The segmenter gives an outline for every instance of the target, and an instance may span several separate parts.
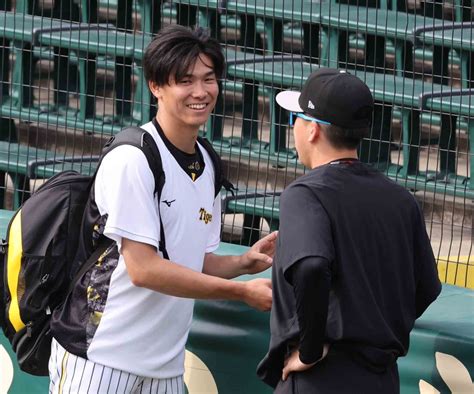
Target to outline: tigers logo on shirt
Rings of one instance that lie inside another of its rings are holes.
[[[200,216],[199,219],[200,220],[205,222],[205,224],[207,224],[212,221],[212,214],[208,213],[204,208],[201,208],[199,211]]]

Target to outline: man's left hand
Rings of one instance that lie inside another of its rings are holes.
[[[263,271],[269,268],[272,264],[276,246],[276,242],[279,231],[275,231],[256,242],[246,253],[241,256],[241,266],[245,274],[255,274]]]
[[[282,373],[282,380],[285,382],[290,373],[295,372],[302,372],[307,370],[314,366],[317,362],[310,364],[305,364],[300,360],[299,356],[299,352],[300,351],[296,350],[286,359]]]
[[[311,368],[316,364],[325,358],[329,350],[329,345],[325,344],[323,349],[323,353],[320,359],[315,362],[310,364],[306,364],[301,361],[299,356],[299,351],[297,350],[293,351],[289,357],[285,360],[284,367],[282,373],[282,380],[285,382],[290,373],[295,372],[302,372],[307,370]]]

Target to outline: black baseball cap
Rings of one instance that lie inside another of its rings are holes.
[[[340,70],[328,68],[320,68],[309,76],[304,85],[301,92],[289,91],[280,92],[276,97],[277,103],[283,108],[292,112],[304,113],[313,117],[347,129],[356,129],[370,127],[372,122],[372,115],[374,103],[372,95],[367,85],[358,78],[344,70]]]

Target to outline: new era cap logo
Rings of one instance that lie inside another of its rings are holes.
[[[315,109],[315,107],[313,103],[312,103],[310,99],[308,102],[308,108],[313,109]]]

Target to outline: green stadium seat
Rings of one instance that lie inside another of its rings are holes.
[[[419,149],[421,144],[419,96],[423,93],[447,91],[451,89],[446,86],[394,75],[356,70],[351,72],[360,78],[369,86],[376,102],[372,134],[369,140],[363,142],[360,154],[362,160],[373,164],[397,181],[409,188],[435,191],[436,190],[455,195],[466,193],[470,195],[474,193],[473,189],[468,189],[464,182],[449,184],[442,184],[431,181],[452,170],[452,159],[441,162],[440,174],[422,173],[419,168]],[[285,153],[287,143],[286,134],[287,114],[275,105],[274,96],[281,90],[292,88],[299,91],[310,72],[321,66],[297,61],[275,59],[272,63],[263,61],[229,66],[227,71],[228,75],[246,81],[249,87],[243,100],[251,100],[256,93],[252,90],[256,83],[272,89],[273,96],[270,100],[271,128],[269,149],[265,152],[259,151],[259,155],[266,154],[277,163],[281,165],[280,149]],[[398,107],[401,112],[402,122],[402,136],[403,166],[393,165],[390,159],[391,139],[390,135],[391,113],[394,106]],[[233,146],[223,147],[231,152]],[[256,122],[259,120],[254,116],[251,121]],[[287,161],[288,166],[292,161]]]
[[[150,108],[151,102],[147,84],[141,72],[139,78],[133,102],[134,107],[132,112],[131,83],[131,65],[134,60],[140,70],[144,51],[151,39],[151,35],[127,33],[104,25],[75,24],[72,28],[70,24],[62,25],[51,19],[15,14],[4,13],[5,17],[13,17],[13,25],[17,19],[24,24],[29,23],[31,41],[43,47],[49,47],[65,49],[75,54],[79,65],[79,109],[66,108],[59,111],[53,111],[37,108],[31,105],[31,98],[27,104],[24,99],[22,106],[12,97],[4,97],[0,111],[2,116],[32,121],[36,120],[41,121],[53,122],[58,125],[77,128],[89,131],[111,134],[119,131],[123,126],[133,124],[140,124],[150,119]],[[117,97],[114,116],[106,116],[102,118],[96,116],[96,60],[98,56],[107,56],[119,59],[123,62],[116,66],[115,87]],[[225,52],[229,64],[254,60],[259,58],[241,51],[236,48],[226,47]],[[44,24],[52,24],[54,28],[37,30],[36,22],[40,28]],[[4,34],[8,39],[10,30],[5,29]],[[20,34],[18,30],[12,28],[14,34]],[[25,69],[18,63],[17,68]],[[23,86],[20,80],[17,86]]]
[[[5,118],[16,119],[23,121],[50,124],[76,129],[81,129],[91,133],[114,134],[127,124],[123,121],[123,117],[115,121],[106,120],[95,115],[94,68],[95,58],[100,55],[112,55],[123,58],[127,57],[137,62],[139,68],[145,49],[151,38],[147,35],[126,33],[100,25],[80,25],[77,30],[68,28],[62,29],[62,25],[57,25],[55,29],[47,30],[37,30],[30,28],[32,37],[30,41],[44,47],[64,48],[77,55],[80,73],[80,108],[78,112],[71,108],[65,111],[59,112],[45,110],[32,106],[21,106],[11,97],[4,97],[0,109],[0,115]],[[38,163],[28,171],[26,167],[31,158],[26,154],[21,156],[21,166],[8,166],[8,173],[14,176],[20,176],[24,179],[34,179],[40,177],[48,177],[63,169],[74,168],[82,172],[87,171],[87,167],[82,163],[71,164],[65,158],[60,158],[59,163]],[[134,98],[136,119],[132,119],[128,124],[140,124],[149,121],[151,101],[146,83],[141,72],[137,91]],[[229,64],[240,64],[262,58],[242,51],[235,47],[226,47],[224,50]],[[37,21],[36,17],[28,16],[24,18],[18,14],[14,16],[22,21]],[[56,158],[54,153],[46,153],[40,157],[48,160]],[[8,149],[4,147],[6,164],[8,164]],[[21,197],[15,197],[15,207],[21,201]],[[20,34],[15,30],[11,33],[6,29],[5,34]],[[47,17],[43,22],[52,22]],[[13,150],[16,144],[11,144]]]
[[[277,230],[279,226],[279,199],[281,192],[273,192],[258,190],[247,190],[241,191],[238,190],[232,195],[223,192],[222,205],[222,212],[225,214],[243,214],[243,229],[241,239],[239,243],[243,245],[251,245],[260,239],[260,223],[262,218],[266,220],[271,231]]]
[[[472,0],[452,0],[449,2],[452,7],[455,21],[459,22],[472,20]],[[445,9],[448,2],[440,0],[425,0],[421,1],[421,5],[420,9],[421,13],[427,16],[432,16],[436,18],[445,18]],[[405,3],[399,10],[406,11],[406,3],[402,0],[397,1],[402,4]]]
[[[150,1],[152,0],[98,0],[98,7],[103,10],[106,10],[106,14],[108,15],[110,11],[116,15],[115,25],[121,29],[132,30],[133,26],[133,13],[139,14],[140,19],[140,31],[146,34],[155,33],[160,30],[162,14],[171,18],[170,7],[163,7],[164,0]],[[81,0],[86,4],[90,0]]]
[[[9,222],[15,212],[16,211],[0,209],[0,238],[5,239]]]
[[[84,175],[93,175],[97,168],[100,156],[93,155],[89,157],[78,156],[74,157],[55,158],[42,160],[30,160],[28,163],[27,174],[30,179],[43,179],[51,177],[62,171],[75,171]]]
[[[179,0],[174,2],[182,13],[193,15],[199,14],[200,25],[208,26],[214,36],[223,41],[221,35],[222,20],[216,16],[219,14],[232,15],[239,20],[241,42],[238,44],[249,49],[263,46],[258,42],[257,31],[257,25],[263,22],[263,26],[267,42],[266,48],[269,52],[282,53],[282,48],[285,24],[289,22],[298,23],[303,31],[303,54],[312,58],[319,58],[319,23],[322,15],[335,6],[332,1],[321,3],[299,0],[287,1],[283,0],[267,1],[262,0],[232,1],[222,2],[218,0]]]
[[[444,146],[440,154],[440,161],[447,163],[447,167],[445,171],[437,180],[447,184],[456,185],[460,183],[467,186],[468,190],[466,197],[473,199],[474,183],[474,144],[471,142],[474,141],[474,89],[451,90],[445,89],[444,91],[436,92],[426,92],[420,96],[420,108],[441,114],[443,130],[454,130],[450,133],[445,135],[441,142]],[[465,117],[468,125],[468,132],[470,164],[470,178],[464,177],[457,177],[455,171],[455,157],[454,153],[456,145],[456,133],[459,117]],[[463,188],[461,187],[460,194],[462,193]]]
[[[444,65],[440,71],[442,76],[447,80],[448,76],[449,52],[455,50],[460,58],[461,76],[461,86],[464,88],[474,87],[472,77],[474,74],[474,48],[473,44],[474,36],[474,22],[459,23],[443,24],[439,26],[431,27],[420,27],[415,30],[415,40],[425,45],[429,45],[434,47],[434,54],[437,63]]]
[[[4,58],[8,59],[9,53],[8,48],[10,41],[12,44],[13,52],[15,56],[15,60],[11,84],[12,88],[12,97],[19,107],[27,107],[33,105],[32,80],[32,70],[33,66],[32,47],[37,44],[38,35],[41,31],[58,29],[63,28],[79,28],[79,24],[72,22],[66,22],[56,19],[47,18],[39,16],[6,11],[0,11],[0,36],[5,42],[4,46],[2,50]],[[3,85],[8,81],[8,65],[6,65],[1,76]]]
[[[45,34],[44,40],[59,35],[71,37],[73,31],[79,36],[88,36],[92,30],[104,27],[100,25],[93,25],[68,22],[36,15],[31,15],[14,12],[6,12],[0,11],[0,38],[13,43],[15,58],[12,76],[12,80],[8,82],[8,62],[3,62],[1,79],[2,85],[2,100],[0,104],[0,117],[49,123],[53,122],[57,125],[110,134],[119,131],[122,126],[114,124],[112,120],[106,119],[102,123],[95,119],[85,116],[92,111],[91,107],[96,103],[91,103],[95,97],[82,93],[79,111],[65,106],[66,100],[61,100],[58,96],[70,93],[71,89],[67,84],[67,78],[55,74],[54,80],[55,84],[54,95],[55,106],[34,105],[33,98],[33,48],[41,48],[40,37]],[[82,68],[92,68],[91,62],[79,61]],[[90,79],[81,81],[81,89],[95,81]],[[62,57],[61,52],[56,52],[52,59],[59,62]],[[8,45],[2,48],[3,55],[8,59]],[[57,46],[56,49],[72,49],[68,46]],[[58,66],[56,71],[61,72],[63,66]],[[8,94],[11,85],[12,94]],[[66,80],[66,85],[60,81]],[[94,48],[98,53],[102,51]],[[98,43],[98,47],[102,48]]]
[[[34,148],[26,145],[4,141],[0,141],[0,201],[5,207],[5,174],[9,175],[13,184],[13,208],[18,208],[24,200],[28,197],[30,192],[28,172],[28,163],[33,160],[42,160],[49,159],[55,156],[55,152]]]
[[[115,60],[115,92],[116,96],[115,113],[111,123],[124,124],[133,123],[131,111],[132,107],[131,101],[132,65],[134,46],[138,44],[135,35],[100,25],[85,25],[82,30],[76,30],[60,29],[39,34],[38,41],[41,45],[66,49],[78,53],[79,69],[79,111],[77,115],[79,121],[95,118],[96,106],[96,60],[98,56],[112,56]]]
[[[331,43],[321,55],[321,64],[333,67],[341,67],[342,62],[344,68],[348,63],[348,33],[362,33],[366,38],[365,58],[363,62],[364,68],[374,71],[366,66],[382,69],[386,66],[385,52],[387,39],[393,40],[395,48],[395,70],[400,75],[407,75],[406,71],[413,71],[414,32],[417,27],[431,27],[443,24],[442,20],[385,9],[353,6],[341,6],[331,8],[329,12],[322,15],[320,21],[322,28]],[[433,71],[433,75],[442,75],[435,63]]]

